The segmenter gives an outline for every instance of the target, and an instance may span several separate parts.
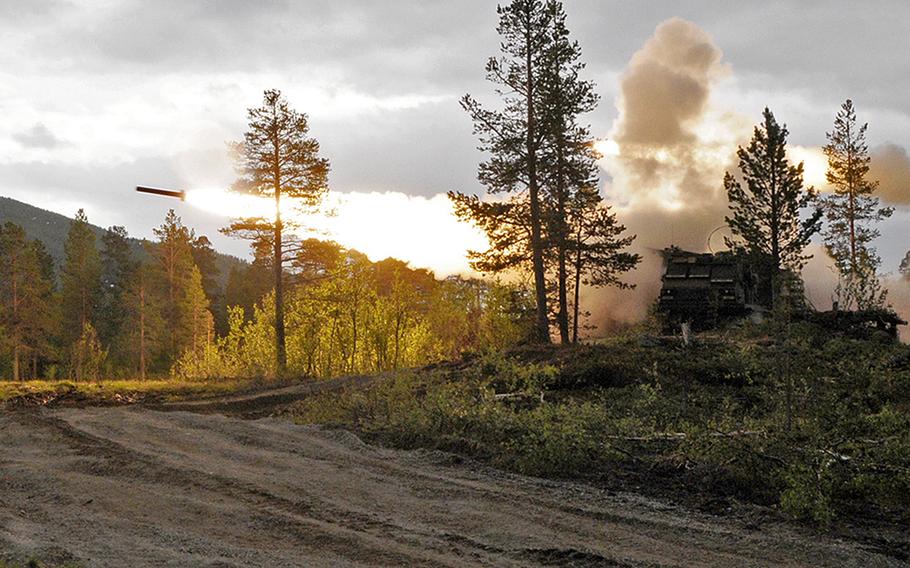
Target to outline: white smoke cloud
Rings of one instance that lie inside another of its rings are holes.
[[[728,204],[722,185],[723,173],[735,164],[735,148],[751,135],[752,121],[738,113],[712,105],[711,90],[733,72],[708,33],[689,21],[674,18],[659,25],[652,36],[632,58],[621,80],[621,94],[617,102],[618,114],[601,164],[612,180],[607,189],[607,198],[616,208],[620,220],[636,238],[634,249],[643,255],[643,263],[625,279],[637,286],[634,291],[610,289],[586,290],[586,298],[593,309],[593,321],[602,331],[617,322],[629,322],[642,318],[659,293],[662,259],[656,252],[672,244],[689,250],[701,251],[722,246],[723,238],[714,231],[723,227]]]
[[[642,318],[656,298],[661,284],[662,259],[656,252],[672,244],[695,252],[722,250],[728,204],[722,181],[725,171],[736,171],[736,148],[748,142],[758,117],[745,116],[712,100],[712,92],[732,75],[732,67],[723,61],[723,53],[708,34],[693,23],[677,18],[661,23],[639,51],[635,53],[621,78],[618,114],[609,142],[599,144],[603,154],[602,166],[613,180],[607,189],[607,198],[616,208],[620,220],[637,237],[634,248],[644,256],[641,266],[625,280],[636,285],[635,291],[610,289],[585,291],[585,298],[601,331],[621,322],[632,322]],[[901,205],[910,204],[910,159],[902,146],[886,145],[873,149],[871,179],[881,179],[879,194],[885,203]],[[813,243],[807,251],[814,256],[803,271],[808,298],[819,309],[829,309],[836,281],[830,260],[821,245]],[[793,163],[803,162],[805,183],[825,192],[829,190],[825,178],[827,160],[820,146],[789,145],[788,156]],[[892,289],[891,299],[899,313],[910,314],[910,288],[905,280],[889,277],[884,284]]]

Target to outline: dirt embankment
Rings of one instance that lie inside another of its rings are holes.
[[[701,515],[631,495],[611,494],[585,485],[545,481],[506,474],[438,453],[393,451],[367,445],[351,434],[268,419],[246,421],[215,415],[119,407],[8,412],[0,416],[0,557],[37,557],[54,562],[72,561],[85,566],[764,566],[897,566],[898,562],[850,544],[802,534],[782,526],[747,527],[736,521]]]

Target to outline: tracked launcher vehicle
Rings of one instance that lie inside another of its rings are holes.
[[[665,265],[657,311],[663,318],[667,332],[676,332],[683,323],[689,324],[693,330],[700,331],[712,329],[723,323],[755,314],[761,317],[771,306],[770,279],[762,279],[755,272],[744,254],[728,251],[716,253],[695,253],[673,247],[663,250]],[[890,308],[859,310],[839,310],[836,303],[830,311],[816,311],[806,299],[801,279],[791,271],[782,271],[781,296],[790,306],[792,319],[813,323],[833,332],[856,338],[866,338],[878,335],[895,340],[899,338],[898,327],[908,324]]]
[[[696,329],[710,329],[724,321],[743,317],[759,309],[757,279],[741,256],[731,252],[709,253],[695,253],[675,248],[670,248],[663,251],[666,266],[662,279],[662,287],[658,301],[658,310],[670,328],[687,321]]]

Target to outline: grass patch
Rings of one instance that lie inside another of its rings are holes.
[[[278,387],[293,383],[286,381],[268,381],[249,379],[207,381],[169,380],[106,380],[86,382],[33,380],[29,381],[0,381],[0,402],[11,405],[97,404],[101,405],[128,404],[140,402],[169,402],[190,399],[222,396],[256,390],[265,387]]]
[[[371,440],[401,448],[427,447],[457,452],[508,470],[539,476],[590,480],[620,489],[632,489],[684,501],[718,513],[745,501],[827,528],[841,520],[902,527],[910,521],[910,350],[903,345],[838,337],[810,326],[793,326],[788,335],[772,340],[759,330],[740,331],[738,337],[714,338],[689,347],[650,338],[626,338],[595,346],[523,350],[508,355],[484,355],[462,364],[394,375],[368,389],[325,393],[297,403],[291,410],[297,421],[349,427]],[[907,543],[881,545],[899,556],[910,552]]]

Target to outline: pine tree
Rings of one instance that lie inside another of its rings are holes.
[[[196,267],[192,254],[193,232],[182,224],[181,219],[170,209],[163,224],[153,231],[157,238],[157,242],[150,246],[150,256],[153,260],[153,287],[160,299],[161,311],[166,333],[165,341],[159,346],[163,348],[160,354],[161,365],[169,367],[189,346],[192,340],[191,328],[186,322],[190,316],[184,309],[183,300]]]
[[[34,303],[30,308],[31,312],[26,337],[30,348],[31,358],[31,378],[35,379],[40,378],[42,365],[57,358],[54,340],[59,334],[60,317],[59,305],[55,287],[56,281],[54,260],[41,240],[36,239],[31,241],[30,246],[37,268],[36,277],[31,282],[34,295]]]
[[[107,229],[102,238],[101,262],[102,268],[102,295],[103,317],[99,318],[97,329],[101,342],[108,347],[111,361],[118,366],[127,367],[132,350],[126,338],[128,329],[132,323],[129,318],[130,308],[129,290],[139,268],[139,262],[133,258],[133,253],[125,227],[114,226]]]
[[[755,127],[752,140],[747,147],[738,149],[739,167],[745,186],[728,171],[723,179],[732,215],[725,219],[735,236],[740,238],[744,247],[758,257],[767,258],[770,267],[772,287],[772,305],[776,301],[783,269],[799,270],[811,256],[805,255],[805,249],[814,234],[820,230],[822,211],[816,208],[802,219],[801,211],[813,205],[816,199],[815,189],[803,187],[803,164],[791,165],[786,158],[787,127],[778,124],[770,110],[765,108],[761,125]]]
[[[23,364],[25,356],[29,350],[34,350],[40,347],[47,320],[50,282],[46,278],[39,255],[39,247],[27,241],[25,232],[20,226],[7,222],[0,229],[0,325],[4,330],[10,350],[12,366],[12,379],[18,381],[24,376]]]
[[[448,196],[452,202],[456,216],[462,219],[469,220],[486,234],[490,249],[483,251],[468,250],[471,267],[483,273],[493,273],[515,268],[527,267],[531,264],[532,256],[530,219],[528,201],[522,196],[512,196],[504,201],[485,201],[474,195],[470,195],[449,191]]]
[[[841,303],[844,308],[866,309],[883,306],[886,293],[881,287],[877,273],[882,261],[870,243],[881,234],[874,224],[891,216],[893,208],[880,207],[879,199],[873,195],[879,182],[867,180],[871,160],[865,138],[868,124],[858,126],[852,101],[847,99],[837,114],[833,130],[827,133],[828,143],[823,149],[828,159],[827,181],[835,190],[822,200],[827,225],[823,234],[826,248],[842,278]]]
[[[124,294],[126,312],[125,323],[121,338],[123,349],[124,360],[132,363],[131,370],[137,372],[140,380],[146,380],[151,366],[152,355],[160,350],[164,331],[164,321],[162,317],[161,295],[154,293],[153,283],[156,279],[156,274],[160,269],[153,260],[141,263],[127,282]]]
[[[541,109],[542,83],[547,70],[548,49],[553,39],[548,33],[553,24],[554,13],[539,0],[513,0],[507,6],[498,6],[499,23],[497,30],[502,39],[500,58],[491,58],[486,65],[487,79],[497,85],[496,92],[503,100],[503,110],[487,110],[469,94],[462,98],[462,105],[474,122],[474,131],[480,140],[479,149],[491,157],[479,166],[478,178],[490,194],[506,193],[512,196],[505,205],[488,207],[474,198],[457,193],[450,194],[460,215],[484,229],[492,228],[490,252],[474,254],[475,266],[502,266],[506,263],[528,260],[533,275],[536,304],[536,341],[549,342],[549,325],[544,252],[545,242],[540,164],[544,134]],[[517,214],[526,214],[526,219],[517,220]]]
[[[100,256],[96,246],[95,235],[83,210],[80,209],[73,220],[64,246],[65,256],[61,276],[62,294],[63,339],[65,345],[70,345],[79,338],[85,325],[95,323],[95,318],[100,299],[101,281],[101,265]]]
[[[580,289],[582,284],[598,287],[613,286],[621,288],[629,288],[633,286],[619,280],[619,275],[635,268],[641,260],[641,255],[625,251],[637,236],[622,236],[627,229],[617,221],[615,213],[604,203],[594,188],[588,188],[577,191],[569,205],[568,224],[569,235],[566,241],[567,255],[571,262],[573,289],[572,343],[577,342],[579,337],[580,309]]]
[[[227,315],[223,292],[219,281],[220,277],[220,269],[218,265],[217,254],[209,238],[203,235],[192,240],[192,255],[201,275],[203,288],[216,322],[216,328],[221,332],[227,332]]]
[[[181,291],[179,310],[181,314],[182,335],[187,338],[185,348],[195,354],[199,354],[203,347],[211,343],[213,331],[213,319],[209,309],[209,302],[204,290],[202,273],[197,266],[193,265],[190,270],[188,277]]]
[[[307,115],[293,111],[278,90],[269,90],[264,93],[263,107],[248,109],[248,129],[244,135],[244,141],[233,145],[237,171],[240,176],[233,188],[237,191],[274,199],[275,214],[273,219],[255,218],[241,219],[231,224],[224,232],[271,245],[275,300],[275,330],[277,374],[285,374],[287,367],[286,340],[284,308],[284,265],[287,260],[286,229],[293,228],[293,224],[282,218],[282,199],[289,199],[298,206],[313,207],[319,204],[326,193],[329,167],[328,160],[319,157],[319,143],[308,135],[309,127]]]
[[[577,42],[570,40],[566,22],[566,16],[561,3],[550,1],[544,7],[550,15],[550,27],[546,32],[550,39],[544,59],[545,71],[540,88],[541,101],[540,106],[543,141],[540,169],[544,189],[544,209],[547,222],[548,252],[555,266],[556,296],[556,322],[562,344],[570,342],[568,295],[570,241],[572,237],[569,207],[576,193],[598,185],[597,152],[588,126],[579,124],[579,117],[596,109],[599,99],[592,83],[581,79],[580,74],[585,66],[581,59],[581,49]]]

